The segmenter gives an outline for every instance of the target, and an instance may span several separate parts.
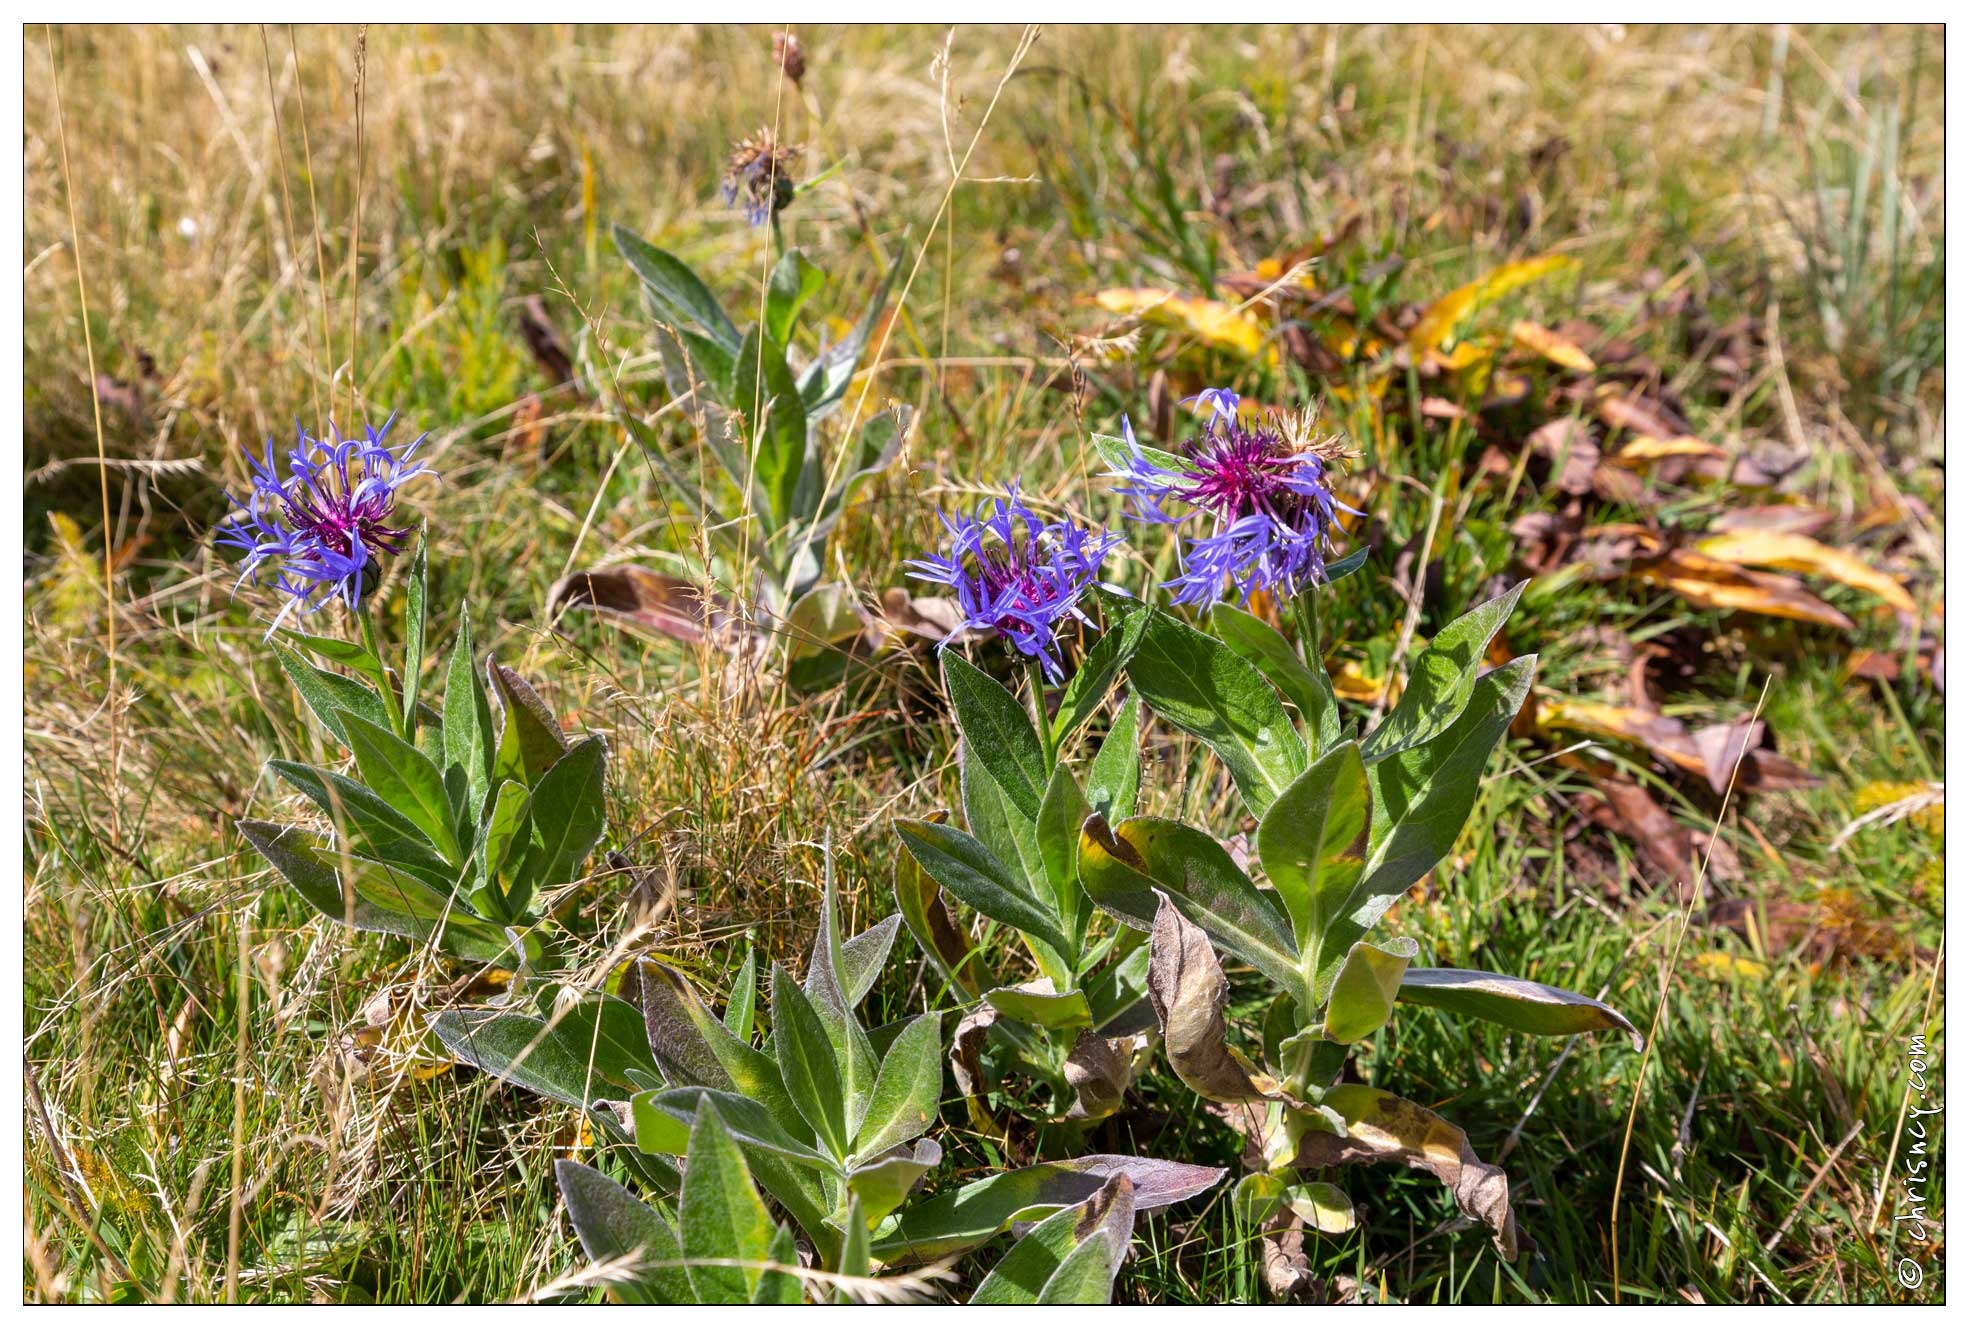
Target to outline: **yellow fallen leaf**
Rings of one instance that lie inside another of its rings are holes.
[[[1355,702],[1371,704],[1380,699],[1384,691],[1388,693],[1390,704],[1399,697],[1400,689],[1392,680],[1371,678],[1355,662],[1342,663],[1330,676],[1336,696]]]
[[[1546,255],[1540,257],[1506,263],[1477,280],[1455,289],[1427,307],[1408,335],[1409,346],[1415,354],[1439,346],[1470,313],[1514,290],[1555,271],[1575,265],[1575,261],[1562,255]]]
[[[1616,462],[1634,469],[1640,469],[1653,462],[1676,457],[1705,457],[1721,459],[1727,455],[1723,449],[1691,436],[1683,436],[1667,439],[1644,436],[1637,436],[1626,443],[1614,458]]]
[[[1825,545],[1810,537],[1794,533],[1760,530],[1738,530],[1708,537],[1695,546],[1706,555],[1743,565],[1779,568],[1788,571],[1817,574],[1873,594],[1902,614],[1912,617],[1918,613],[1914,600],[1898,581],[1878,571],[1853,554]]]
[[[1854,625],[1843,613],[1807,591],[1801,582],[1781,574],[1754,571],[1690,547],[1678,547],[1635,565],[1632,572],[1637,579],[1668,588],[1698,607],[1753,613],[1814,623],[1849,631]]]
[[[1769,967],[1763,963],[1747,957],[1736,956],[1720,951],[1710,951],[1697,956],[1695,962],[1697,967],[1715,977],[1738,977],[1754,980],[1762,980],[1769,976]]]
[[[1534,727],[1544,733],[1561,729],[1632,742],[1683,768],[1701,775],[1706,768],[1699,750],[1681,722],[1651,710],[1572,699],[1561,699],[1541,702],[1534,715]]]
[[[1096,294],[1095,301],[1106,312],[1189,331],[1207,346],[1257,358],[1264,349],[1264,331],[1256,319],[1219,300],[1189,297],[1158,288],[1109,288]]]
[[[1591,373],[1597,368],[1591,357],[1573,342],[1557,333],[1538,324],[1521,320],[1513,323],[1510,333],[1512,341],[1521,348],[1544,357],[1555,364],[1578,373]]]

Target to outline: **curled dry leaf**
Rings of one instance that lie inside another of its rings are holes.
[[[1701,540],[1695,547],[1704,555],[1742,565],[1774,568],[1823,576],[1876,596],[1904,617],[1913,618],[1919,614],[1914,600],[1897,580],[1877,570],[1852,553],[1822,544],[1808,535],[1767,529],[1727,531]]]
[[[689,580],[634,565],[623,565],[583,570],[558,581],[549,593],[548,610],[551,618],[568,609],[584,607],[672,639],[692,643],[710,639],[736,652],[748,635],[725,598]]]
[[[1511,324],[1510,335],[1513,343],[1520,348],[1541,356],[1552,363],[1576,373],[1593,373],[1596,367],[1592,358],[1574,342],[1559,333],[1532,322],[1520,320]]]
[[[1694,833],[1673,818],[1642,786],[1611,774],[1601,774],[1594,781],[1598,796],[1580,795],[1579,804],[1589,820],[1630,840],[1661,879],[1674,885],[1678,898],[1685,898],[1690,892],[1707,839],[1699,843]],[[1741,866],[1730,844],[1718,836],[1710,852],[1709,875],[1718,880],[1732,881],[1742,878]]]
[[[1139,318],[1144,321],[1187,331],[1210,348],[1229,351],[1248,358],[1257,357],[1265,347],[1264,331],[1256,319],[1228,304],[1212,299],[1192,298],[1161,288],[1110,288],[1096,293],[1095,303],[1108,313]]]
[[[1157,890],[1158,904],[1150,936],[1150,958],[1147,983],[1170,1065],[1184,1083],[1207,1100],[1229,1103],[1285,1098],[1277,1081],[1252,1067],[1249,1062],[1228,1046],[1224,1010],[1229,986],[1207,935],[1178,911],[1165,894]]]
[[[1514,1260],[1521,1246],[1531,1245],[1519,1234],[1510,1203],[1508,1179],[1502,1170],[1479,1159],[1463,1131],[1428,1109],[1388,1092],[1357,1084],[1343,1084],[1328,1091],[1324,1102],[1346,1120],[1348,1134],[1342,1137],[1312,1130],[1305,1135],[1292,1165],[1304,1169],[1359,1163],[1401,1163],[1433,1174],[1451,1191],[1460,1212],[1490,1228],[1497,1250],[1507,1260]]]
[[[1833,521],[1833,514],[1823,508],[1801,503],[1772,503],[1725,511],[1712,521],[1710,528],[1713,532],[1759,531],[1782,532],[1809,536],[1814,535]]]

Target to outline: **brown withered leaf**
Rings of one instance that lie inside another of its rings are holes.
[[[1161,891],[1150,937],[1150,958],[1147,983],[1170,1065],[1184,1083],[1204,1098],[1223,1104],[1281,1098],[1280,1086],[1228,1046],[1224,1011],[1229,985],[1206,934],[1179,912]]]
[[[564,339],[552,321],[543,297],[536,293],[527,296],[522,305],[518,320],[522,337],[543,372],[548,386],[557,386],[575,379],[574,367]]]
[[[1733,721],[1707,726],[1695,732],[1693,740],[1704,762],[1704,773],[1712,789],[1720,795],[1729,791],[1738,767],[1758,746],[1764,737],[1765,726],[1762,721],[1744,717]]]
[[[1548,422],[1533,431],[1528,440],[1533,451],[1552,466],[1555,486],[1566,494],[1583,495],[1593,491],[1594,474],[1601,464],[1601,453],[1584,422],[1570,417],[1563,417]]]
[[[587,608],[666,637],[691,643],[710,639],[735,653],[743,650],[750,635],[733,613],[728,599],[685,579],[626,564],[581,571],[564,578],[551,589],[548,605],[550,617],[556,617],[566,609]]]
[[[1594,400],[1594,410],[1601,420],[1610,428],[1661,439],[1669,439],[1687,436],[1692,432],[1680,415],[1656,398],[1638,393],[1628,393],[1613,389],[1599,393]]]
[[[1848,617],[1807,590],[1796,578],[1773,573],[1756,572],[1696,550],[1678,546],[1669,548],[1657,556],[1636,561],[1629,570],[1640,580],[1665,587],[1698,607],[1759,614],[1850,630],[1854,625]]]
[[[1678,898],[1686,899],[1692,890],[1701,855],[1707,847],[1707,836],[1699,842],[1695,834],[1672,817],[1641,785],[1610,773],[1602,773],[1594,781],[1599,797],[1581,795],[1581,809],[1592,822],[1631,841],[1660,878],[1674,885]],[[1741,866],[1733,848],[1719,836],[1710,852],[1709,877],[1723,882],[1741,879]]]
[[[1907,619],[1919,615],[1915,602],[1899,582],[1848,551],[1827,546],[1807,535],[1765,529],[1731,531],[1705,537],[1695,547],[1705,555],[1737,564],[1780,569],[1823,576],[1875,595]]]
[[[1342,1084],[1326,1092],[1325,1105],[1337,1111],[1348,1125],[1345,1138],[1317,1130],[1306,1132],[1292,1165],[1306,1170],[1355,1163],[1399,1163],[1433,1174],[1449,1189],[1460,1212],[1490,1228],[1498,1252],[1508,1262],[1533,1244],[1519,1233],[1511,1207],[1508,1179],[1501,1169],[1479,1159],[1464,1132],[1430,1110],[1386,1091],[1358,1084]]]
[[[1597,368],[1591,357],[1574,342],[1557,332],[1528,321],[1513,322],[1509,334],[1514,344],[1574,373],[1590,374]]]
[[[1709,529],[1714,532],[1760,530],[1814,536],[1833,520],[1833,514],[1822,508],[1802,503],[1783,502],[1757,505],[1725,511],[1712,521]]]
[[[1133,1078],[1133,1052],[1147,1041],[1139,1037],[1128,1039],[1107,1039],[1091,1029],[1083,1029],[1064,1063],[1065,1077],[1076,1098],[1066,1115],[1067,1120],[1092,1121],[1108,1117],[1118,1110],[1125,1090]]]

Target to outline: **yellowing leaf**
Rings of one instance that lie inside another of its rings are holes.
[[[1875,569],[1851,553],[1828,546],[1806,535],[1765,530],[1739,530],[1705,538],[1695,547],[1706,555],[1744,565],[1769,567],[1824,576],[1875,595],[1902,614],[1912,617],[1918,613],[1914,600],[1898,581]]]
[[[1207,346],[1255,358],[1264,350],[1264,331],[1255,318],[1215,299],[1192,298],[1159,288],[1111,288],[1097,293],[1094,300],[1104,310],[1113,314],[1140,318],[1144,321],[1188,331]]]
[[[1777,574],[1755,572],[1691,548],[1674,548],[1661,557],[1637,564],[1632,571],[1638,579],[1666,587],[1698,607],[1753,613],[1815,623],[1848,631],[1854,626],[1844,614],[1807,591],[1797,580]]]
[[[1348,661],[1330,674],[1336,696],[1352,701],[1371,704],[1377,701],[1385,691],[1391,704],[1400,696],[1400,688],[1390,680],[1369,677],[1355,662]]]
[[[1558,270],[1574,266],[1574,260],[1560,255],[1546,255],[1536,258],[1506,263],[1479,279],[1453,290],[1427,307],[1408,335],[1409,347],[1416,354],[1438,346],[1474,311],[1531,282]]]
[[[1595,362],[1575,343],[1557,333],[1538,324],[1521,320],[1513,323],[1510,334],[1513,342],[1521,348],[1544,357],[1555,364],[1578,373],[1592,373],[1596,367]]]
[[[1647,436],[1637,436],[1626,443],[1614,458],[1618,464],[1639,470],[1654,462],[1677,457],[1698,457],[1722,459],[1727,455],[1724,450],[1697,438],[1685,435],[1666,439]]]

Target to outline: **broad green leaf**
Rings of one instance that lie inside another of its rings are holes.
[[[677,1153],[697,1117],[699,1106],[707,1099],[718,1108],[723,1124],[743,1143],[813,1171],[830,1171],[835,1166],[825,1155],[788,1133],[761,1104],[729,1091],[693,1086],[647,1090],[631,1097],[631,1109],[636,1131],[637,1147],[647,1152]]]
[[[389,688],[388,670],[366,644],[304,633],[288,629],[281,632],[281,639],[301,646],[325,660],[361,674],[379,688]]]
[[[660,1080],[659,1070],[635,1037],[639,1019],[634,1007],[617,999],[592,994],[543,1018],[514,1011],[481,1008],[444,1010],[432,1016],[429,1025],[453,1056],[487,1074],[553,1100],[575,1106],[586,1106],[602,1099],[620,1099]]]
[[[1025,709],[1010,691],[952,651],[942,652],[945,686],[965,741],[1027,822],[1036,820],[1049,774],[1040,742]]]
[[[775,1227],[751,1180],[741,1152],[711,1102],[701,1098],[692,1126],[679,1204],[680,1235],[687,1268],[699,1304],[748,1304],[758,1286],[761,1270],[737,1262],[766,1262],[773,1244]]]
[[[835,1158],[848,1154],[847,1107],[833,1043],[809,999],[783,967],[773,966],[770,988],[774,1048],[782,1079],[800,1113]]]
[[[768,277],[765,306],[765,322],[771,337],[782,345],[790,344],[793,325],[800,308],[823,286],[824,274],[799,248],[784,251]]]
[[[1451,850],[1470,812],[1489,757],[1520,708],[1531,683],[1537,657],[1521,657],[1479,679],[1462,714],[1451,727],[1421,746],[1397,753],[1368,769],[1374,795],[1367,862],[1343,916],[1330,921],[1322,945],[1317,993],[1322,996],[1345,951],[1372,927],[1395,900]]]
[[[1345,742],[1319,759],[1285,790],[1260,823],[1256,839],[1257,856],[1292,921],[1295,940],[1302,958],[1313,952],[1330,919],[1341,914],[1362,870],[1369,811],[1367,776],[1358,745]]]
[[[738,975],[726,1004],[723,1023],[738,1040],[750,1042],[755,1018],[756,990],[756,966],[753,947],[749,939]]]
[[[608,1279],[607,1284],[626,1304],[645,1305],[678,1304],[695,1300],[695,1292],[681,1263],[682,1249],[674,1230],[652,1209],[607,1176],[568,1158],[555,1162],[555,1175],[572,1224],[590,1262],[604,1266],[634,1255],[631,1271]]]
[[[1120,1257],[1114,1240],[1102,1231],[1097,1231],[1068,1254],[1041,1290],[1036,1300],[1041,1305],[1106,1305],[1111,1301],[1113,1281]]]
[[[419,875],[432,884],[448,886],[456,875],[456,867],[446,861],[424,832],[373,791],[340,773],[276,759],[268,761],[267,768],[302,792],[342,831],[346,833],[362,856],[394,864]]]
[[[866,1278],[873,1269],[870,1247],[870,1227],[860,1206],[859,1199],[851,1194],[844,1229],[844,1239],[839,1262],[835,1272],[849,1279]],[[833,1297],[835,1304],[851,1304],[854,1299],[845,1288],[836,1288]]]
[[[1623,1014],[1598,1000],[1530,980],[1481,971],[1458,969],[1413,968],[1404,973],[1397,997],[1402,1002],[1439,1008],[1460,1015],[1483,1019],[1520,1032],[1546,1036],[1564,1036],[1615,1028],[1626,1032],[1639,1051],[1643,1043],[1638,1032]]]
[[[734,355],[740,348],[741,336],[710,291],[689,267],[672,255],[647,243],[633,232],[618,224],[611,228],[615,246],[653,296],[680,322],[697,327]]]
[[[1269,682],[1255,667],[1220,642],[1156,610],[1126,672],[1136,690],[1160,717],[1206,742],[1226,765],[1252,813],[1258,817],[1307,765],[1307,749]]]
[[[983,915],[1019,931],[1051,952],[1052,968],[1062,971],[1070,948],[1054,916],[1011,881],[1005,869],[978,840],[950,826],[921,821],[899,820],[896,825],[908,851],[942,889]]]
[[[923,1134],[935,1124],[942,1088],[941,1016],[934,1011],[913,1019],[892,1043],[883,1058],[862,1118],[854,1124],[853,1153],[863,1160]]]
[[[1117,470],[1128,469],[1133,458],[1127,440],[1119,436],[1099,434],[1093,434],[1090,441],[1102,459]],[[1182,474],[1191,471],[1191,464],[1180,456],[1149,445],[1137,443],[1139,453],[1151,464],[1161,469]]]
[[[1418,950],[1414,940],[1402,937],[1383,946],[1364,940],[1355,943],[1339,968],[1328,997],[1325,1015],[1324,1038],[1335,1043],[1352,1043],[1376,1033],[1389,1018],[1407,966]]]
[[[967,738],[960,738],[958,756],[960,791],[967,829],[1008,872],[1009,879],[1032,899],[1052,911],[1056,897],[1050,887],[1037,840],[1036,818],[1022,814],[984,764],[976,746]]]
[[[842,1135],[844,1146],[852,1134],[852,1124],[865,1109],[878,1069],[878,1058],[852,1010],[856,1000],[848,992],[849,953],[840,939],[839,902],[833,879],[831,845],[824,880],[821,925],[816,934],[803,991],[810,999],[839,1067],[844,1107],[842,1118],[850,1126]],[[879,963],[895,930],[894,920],[887,920],[856,941],[876,940],[874,955],[857,955],[857,976],[869,958]]]
[[[850,1007],[858,1005],[873,987],[890,952],[902,921],[901,914],[892,914],[863,932],[841,943],[837,967],[840,985],[845,999]]]
[[[1524,588],[1523,583],[1456,619],[1441,631],[1419,657],[1392,712],[1362,741],[1362,757],[1370,764],[1425,743],[1453,725],[1471,699],[1488,644],[1510,614]]]
[[[1242,1178],[1235,1190],[1232,1204],[1245,1223],[1253,1228],[1260,1227],[1282,1211],[1288,1211],[1315,1230],[1331,1235],[1342,1235],[1356,1226],[1353,1206],[1345,1193],[1329,1183],[1315,1182],[1289,1183],[1276,1174],[1254,1173]]]
[[[1134,815],[1140,778],[1139,727],[1140,704],[1132,692],[1117,712],[1113,725],[1097,751],[1088,771],[1087,798],[1092,808],[1111,824]]]
[[[978,1286],[969,1305],[1040,1305],[1052,1279],[1070,1257],[1096,1240],[1104,1244],[1100,1253],[1110,1261],[1105,1271],[1098,1265],[1088,1273],[1100,1286],[1098,1301],[1104,1302],[1111,1293],[1111,1281],[1132,1234],[1134,1218],[1133,1188],[1125,1174],[1116,1174],[1091,1198],[1072,1208],[1063,1209],[1038,1223],[1010,1249]],[[1079,1279],[1072,1273],[1057,1291],[1062,1294]]]
[[[462,862],[464,855],[458,842],[442,774],[425,753],[387,729],[344,710],[338,716],[364,781],[374,792],[421,829],[451,863]]]
[[[1211,621],[1222,641],[1257,668],[1296,707],[1319,752],[1329,749],[1340,733],[1337,702],[1323,666],[1309,665],[1295,648],[1272,626],[1243,610],[1224,602],[1212,609]]]
[[[411,561],[405,588],[405,652],[402,673],[402,696],[406,736],[414,739],[418,716],[418,697],[424,660],[428,563],[425,531],[420,524],[416,548]]]
[[[528,794],[517,781],[500,781],[494,792],[490,814],[486,819],[479,853],[485,884],[481,897],[489,907],[484,910],[488,916],[507,922],[516,921],[530,894],[529,887],[516,883],[509,892],[505,884],[514,877],[526,850]]]
[[[1063,932],[1073,949],[1066,958],[1077,967],[1093,906],[1079,886],[1077,859],[1080,827],[1092,810],[1066,765],[1056,765],[1044,795],[1034,830],[1035,845]]]
[[[514,880],[529,898],[536,890],[577,880],[583,867],[605,830],[605,800],[604,773],[607,751],[605,739],[594,735],[575,744],[543,775],[534,788],[528,802],[528,815],[532,828],[525,856]],[[516,915],[525,908],[526,898],[511,904]]]
[[[783,1131],[811,1150],[813,1136],[784,1083],[775,1059],[734,1034],[710,1012],[681,973],[652,959],[638,962],[646,1038],[653,1056],[670,1083],[733,1091],[763,1106]]]
[[[568,744],[552,712],[526,682],[514,671],[488,658],[488,676],[501,705],[502,717],[492,779],[514,779],[531,788],[564,754]]]
[[[778,530],[794,517],[795,494],[807,456],[808,438],[805,410],[786,362],[783,347],[755,327],[746,334],[733,370],[733,409],[744,418],[754,473],[768,498],[772,530]]]
[[[347,738],[339,719],[340,711],[354,712],[379,727],[388,728],[390,722],[387,709],[378,693],[356,680],[318,668],[276,642],[270,644],[274,655],[312,713],[335,738],[346,746]]]
[[[925,1175],[942,1161],[942,1147],[930,1138],[918,1138],[911,1143],[901,1144],[854,1167],[846,1176],[847,1187],[871,1224],[880,1222],[900,1206]]]
[[[1086,995],[1078,989],[1065,992],[1036,991],[1029,987],[1004,987],[985,992],[984,1001],[1001,1014],[1026,1025],[1051,1030],[1090,1028],[1093,1019]],[[1050,988],[1050,983],[1039,981]]]
[[[822,350],[800,375],[799,388],[810,419],[820,420],[837,408],[854,376],[856,365],[869,342],[909,250],[906,234],[885,276],[874,292],[859,321],[847,336]]]
[[[459,634],[447,670],[442,720],[447,774],[454,768],[464,773],[468,793],[466,821],[476,822],[489,791],[494,739],[490,708],[475,672],[472,636],[467,608],[461,605]]]
[[[908,852],[895,855],[893,889],[899,910],[919,949],[963,1000],[975,998],[980,986],[969,938],[959,929],[943,901],[939,885]],[[946,814],[936,813],[931,819],[941,824]]]
[[[1107,628],[1086,654],[1077,672],[1069,679],[1063,689],[1052,724],[1054,747],[1063,751],[1068,740],[1093,715],[1131,659],[1149,623],[1150,605],[1115,597],[1108,600]]]
[[[875,1231],[874,1256],[885,1263],[922,1262],[961,1252],[991,1239],[1015,1221],[1037,1221],[1058,1210],[1083,1203],[1117,1174],[1126,1174],[1134,1188],[1136,1213],[1148,1212],[1195,1197],[1218,1183],[1225,1170],[1177,1162],[1120,1155],[1092,1155],[998,1173],[917,1202]]]
[[[790,1271],[800,1267],[800,1256],[792,1230],[777,1224],[767,1258],[780,1268],[763,1270],[752,1298],[752,1305],[802,1305],[802,1284],[797,1274]]]
[[[1286,990],[1300,995],[1306,986],[1298,968],[1291,921],[1271,896],[1261,893],[1213,838],[1179,823],[1158,818],[1132,818],[1111,829],[1095,815],[1081,829],[1080,870],[1083,887],[1101,908],[1126,924],[1146,932],[1153,928],[1158,906],[1157,891],[1165,892],[1180,912],[1208,934],[1217,945],[1260,970]]]

